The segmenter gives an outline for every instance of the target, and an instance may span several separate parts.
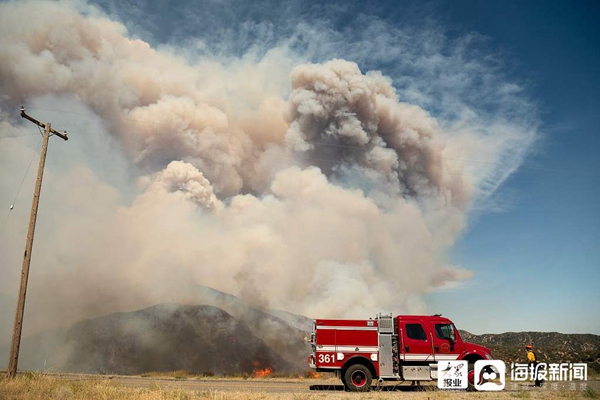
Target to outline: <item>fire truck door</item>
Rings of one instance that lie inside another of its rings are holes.
[[[398,323],[400,340],[399,347],[399,351],[401,355],[401,359],[405,361],[434,361],[433,351],[431,334],[426,333],[430,331],[429,325],[424,321],[420,319],[409,319],[401,318]]]
[[[435,359],[436,361],[449,360],[454,360],[464,351],[464,345],[456,334],[456,330],[452,323],[445,321],[432,321],[434,343],[433,341]]]

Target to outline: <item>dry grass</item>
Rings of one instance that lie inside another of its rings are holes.
[[[55,399],[60,400],[108,399],[131,400],[138,399],[142,400],[189,399],[199,398],[194,393],[181,389],[163,389],[157,386],[153,386],[148,389],[128,388],[110,380],[106,379],[75,381],[64,380],[60,378],[34,374],[26,374],[14,380],[9,380],[5,378],[0,378],[0,398],[8,400],[26,399],[37,400]]]
[[[0,400],[17,400],[26,399],[39,400],[53,399],[62,400],[92,400],[96,399],[135,400],[181,400],[204,399],[218,400],[227,399],[258,400],[282,399],[297,400],[343,399],[353,400],[357,399],[366,400],[397,398],[406,399],[513,399],[517,398],[536,399],[552,398],[575,399],[597,398],[596,393],[592,390],[587,392],[579,391],[535,391],[488,393],[445,392],[435,391],[413,392],[373,392],[360,394],[340,392],[285,393],[286,394],[274,393],[242,391],[196,391],[171,385],[164,387],[155,383],[151,384],[149,388],[132,388],[110,379],[103,378],[84,380],[67,380],[59,377],[33,373],[20,375],[14,380],[9,380],[4,377],[0,378]]]

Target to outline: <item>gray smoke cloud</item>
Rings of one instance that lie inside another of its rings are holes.
[[[48,115],[56,128],[72,130],[70,142],[51,145],[41,204],[27,312],[27,327],[31,331],[84,318],[164,302],[193,303],[199,284],[244,297],[252,304],[318,317],[370,316],[379,311],[426,312],[423,294],[468,280],[473,272],[447,263],[447,252],[464,230],[473,208],[483,208],[493,192],[519,165],[536,137],[535,120],[527,111],[517,118],[499,106],[493,119],[480,109],[440,110],[435,116],[413,101],[428,94],[416,83],[398,92],[392,79],[377,71],[363,72],[355,62],[337,58],[318,64],[284,40],[259,56],[188,58],[189,49],[153,48],[141,39],[133,39],[124,26],[83,2],[11,2],[0,4],[0,101],[0,136],[12,136],[31,132],[31,126],[17,122],[15,109],[23,102],[35,113]],[[27,180],[21,202],[2,231],[0,245],[1,293],[15,296],[27,216]],[[0,142],[0,207],[7,211],[36,142],[18,138]],[[494,86],[512,110],[525,103],[509,83]],[[474,175],[465,160],[483,160]]]

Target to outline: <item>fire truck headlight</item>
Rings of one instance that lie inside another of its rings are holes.
[[[344,354],[342,353],[337,353],[337,360],[340,361],[344,359]]]
[[[377,362],[378,356],[378,354],[376,353],[372,353],[370,357],[372,361]]]

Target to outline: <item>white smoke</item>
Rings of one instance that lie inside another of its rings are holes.
[[[240,295],[255,304],[315,316],[367,316],[379,311],[425,312],[422,294],[469,279],[472,272],[446,263],[446,254],[464,229],[474,200],[485,200],[520,163],[535,134],[529,125],[497,121],[487,130],[473,113],[454,121],[436,118],[419,106],[401,100],[391,80],[378,71],[362,72],[356,63],[340,59],[314,64],[282,43],[259,58],[245,57],[224,61],[207,57],[191,63],[171,49],[156,50],[142,40],[129,38],[126,28],[85,3],[11,2],[0,4],[0,76],[2,116],[0,135],[9,136],[27,129],[6,113],[24,102],[56,110],[73,100],[103,124],[76,128],[69,142],[61,145],[61,155],[77,142],[77,130],[108,132],[120,142],[137,176],[136,193],[129,202],[127,192],[102,177],[105,166],[122,162],[119,153],[98,148],[107,159],[104,167],[81,160],[68,165],[52,163],[56,146],[51,149],[40,211],[42,228],[37,233],[27,316],[35,327],[66,323],[84,317],[166,301],[193,302],[197,284]],[[26,212],[13,215],[0,241],[2,280],[0,292],[15,294]],[[5,176],[22,174],[22,163],[15,159],[32,154],[19,138],[0,142],[2,176],[0,205],[4,211],[13,199],[14,181]],[[465,160],[472,157],[492,163],[479,165],[478,177],[465,172]],[[87,115],[71,114],[67,124]]]
[[[164,192],[169,193],[175,193],[182,196],[183,199],[192,201],[199,206],[204,207],[209,210],[213,210],[222,207],[222,203],[217,199],[209,182],[200,171],[199,171],[190,164],[179,161],[172,161],[166,168],[152,177],[145,177],[142,182],[147,181],[149,186],[145,189],[148,194]]]

